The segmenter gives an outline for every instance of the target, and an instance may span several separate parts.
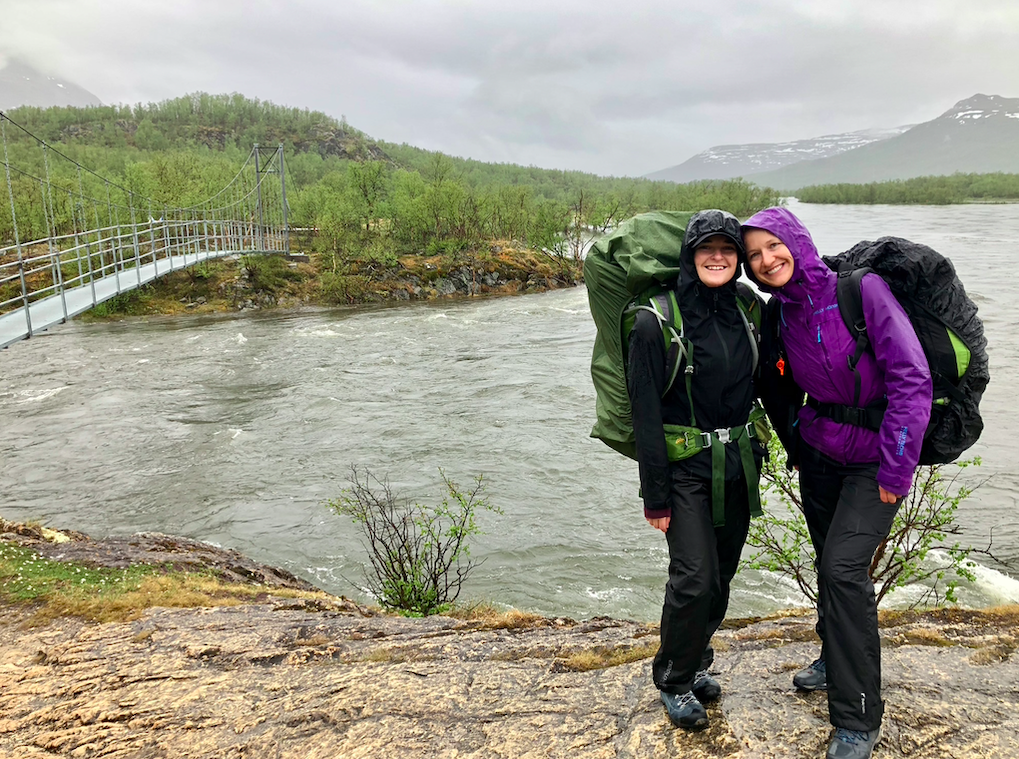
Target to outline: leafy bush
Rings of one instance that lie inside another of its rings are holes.
[[[913,487],[900,506],[889,535],[877,548],[868,573],[875,584],[878,605],[888,595],[908,585],[930,583],[929,587],[909,606],[937,605],[943,601],[957,602],[956,591],[960,580],[974,581],[973,562],[968,558],[974,549],[955,540],[949,543],[944,542],[961,534],[961,528],[954,520],[959,504],[971,495],[972,490],[958,482],[959,474],[971,465],[980,465],[980,458],[954,464],[919,467]],[[769,445],[770,457],[762,469],[763,494],[768,503],[765,515],[752,520],[747,544],[759,551],[743,565],[747,568],[775,572],[794,580],[801,591],[812,603],[817,604],[817,581],[814,552],[802,513],[802,506],[796,474],[786,469],[786,454],[775,437]],[[929,562],[929,553],[940,550],[945,560]]]
[[[287,282],[299,280],[301,275],[288,267],[287,262],[279,255],[252,254],[241,256],[241,265],[248,277],[254,289],[273,294],[284,288]]]
[[[329,303],[340,305],[358,303],[365,299],[371,288],[371,281],[368,277],[361,275],[353,275],[325,272],[321,276],[321,289],[324,300]]]
[[[440,470],[447,494],[438,506],[428,507],[400,499],[392,492],[387,479],[379,479],[369,471],[353,466],[349,480],[351,486],[339,499],[327,502],[326,506],[336,513],[351,518],[361,533],[371,566],[364,572],[369,589],[385,607],[423,615],[438,613],[447,609],[458,597],[464,582],[478,562],[470,558],[470,539],[481,532],[475,520],[480,510],[502,512],[482,497],[484,487],[482,476],[475,477],[473,489],[464,492]]]

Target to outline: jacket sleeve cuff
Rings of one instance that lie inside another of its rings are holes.
[[[912,478],[910,477],[904,480],[900,478],[890,477],[879,470],[876,480],[879,486],[887,491],[896,495],[902,497],[908,494],[912,486]]]
[[[668,503],[656,503],[648,504],[646,503],[644,507],[644,514],[646,519],[658,519],[671,516],[671,509]]]

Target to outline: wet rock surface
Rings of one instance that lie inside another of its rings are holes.
[[[817,654],[812,617],[796,616],[734,624],[716,634],[716,675],[724,688],[721,700],[709,706],[710,728],[696,735],[676,730],[669,723],[649,677],[649,659],[583,670],[612,653],[654,650],[655,626],[601,617],[582,622],[511,615],[473,622],[438,616],[421,620],[378,614],[341,599],[323,601],[277,598],[270,593],[259,602],[235,607],[184,610],[155,608],[129,623],[93,624],[66,618],[40,628],[25,628],[26,610],[0,609],[0,757],[329,757],[649,757],[822,758],[829,733],[825,693],[797,694],[791,687],[791,674]],[[886,715],[882,742],[874,757],[1019,757],[1019,668],[1013,655],[1019,636],[1014,613],[949,612],[902,615],[883,630]]]

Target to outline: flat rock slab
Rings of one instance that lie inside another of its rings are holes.
[[[274,599],[246,606],[192,610],[151,609],[135,622],[99,625],[64,619],[42,628],[23,629],[24,613],[9,608],[0,614],[0,756],[24,759],[39,757],[292,757],[296,759],[348,757],[647,757],[822,758],[829,731],[825,694],[793,692],[790,674],[816,655],[809,617],[788,617],[722,630],[716,635],[717,675],[725,690],[721,700],[709,708],[710,728],[694,735],[671,727],[650,681],[648,659],[582,672],[574,668],[575,655],[648,648],[658,634],[650,625],[618,620],[530,620],[516,628],[436,617],[420,620],[361,613],[355,606],[330,608],[304,601]],[[922,615],[884,631],[885,729],[876,757],[1013,758],[1019,756],[1019,667],[1012,656],[1018,631],[974,614],[942,619]]]

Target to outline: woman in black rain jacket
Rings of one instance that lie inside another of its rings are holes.
[[[649,310],[639,311],[629,337],[627,382],[631,402],[645,518],[652,526],[665,532],[670,554],[669,575],[662,612],[660,647],[653,662],[653,678],[674,725],[697,730],[708,725],[703,702],[718,698],[721,687],[708,671],[715,655],[709,641],[725,616],[731,584],[748,531],[752,499],[757,492],[757,477],[764,450],[748,426],[755,396],[753,381],[756,347],[737,300],[736,279],[743,251],[740,223],[733,215],[716,209],[695,213],[688,225],[681,253],[681,274],[675,286],[686,346],[691,349],[668,392],[666,345],[660,320]],[[666,428],[671,430],[673,440],[711,442],[711,446],[689,455],[698,445],[688,446],[682,455],[667,443]],[[701,431],[678,435],[673,425]],[[759,309],[761,305],[747,290],[743,297]],[[740,445],[741,430],[747,439]]]

